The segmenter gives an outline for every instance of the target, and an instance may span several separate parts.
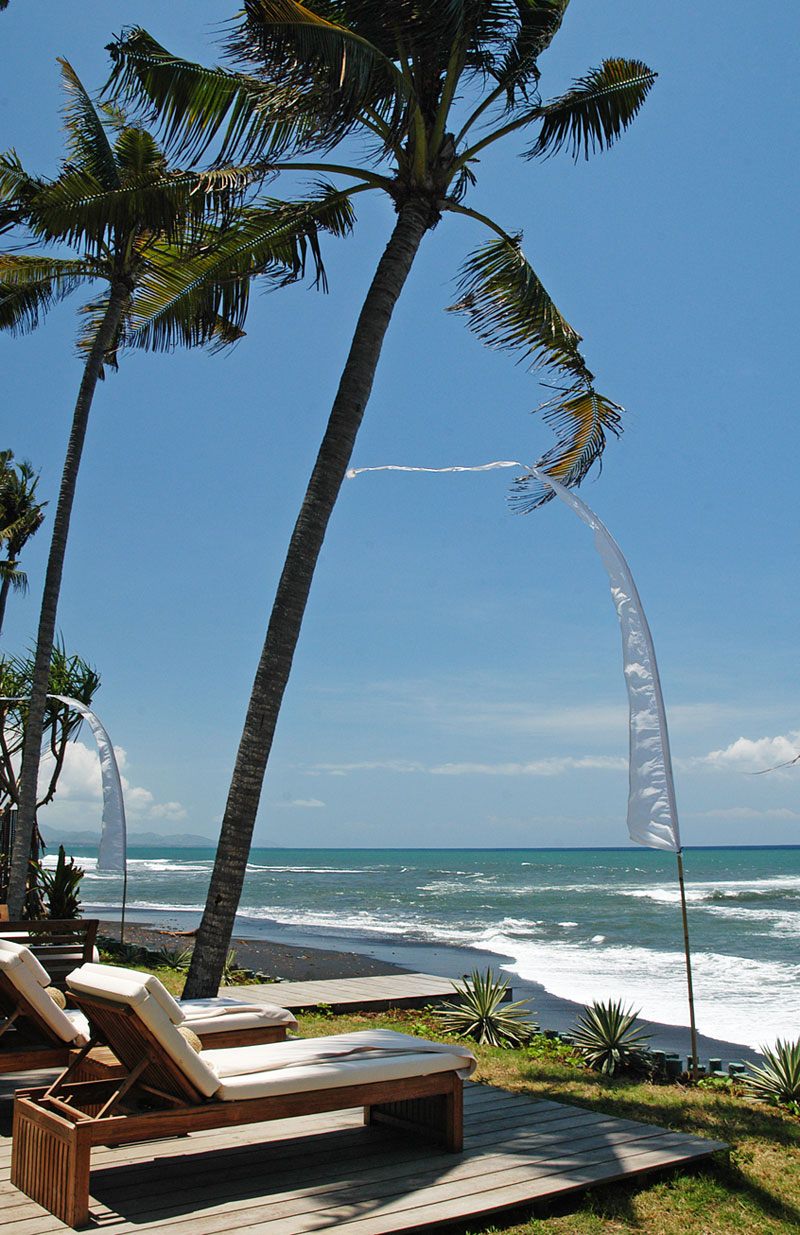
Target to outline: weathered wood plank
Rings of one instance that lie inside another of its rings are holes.
[[[273,983],[223,989],[223,993],[230,994],[249,1002],[260,1003],[276,1003],[293,1011],[309,1010],[321,1006],[327,1006],[340,1010],[375,1010],[395,1006],[411,1006],[451,999],[454,993],[452,983],[449,979],[422,973],[406,973],[364,978],[349,978],[321,981]]]
[[[348,1235],[385,1235],[434,1227],[447,1221],[466,1219],[611,1180],[697,1159],[721,1147],[717,1144],[639,1123],[478,1085],[467,1085],[465,1107],[466,1151],[457,1156],[430,1150],[393,1135],[357,1126],[361,1112],[352,1111],[286,1120],[285,1124],[258,1125],[197,1133],[177,1141],[96,1150],[91,1211],[95,1219],[119,1232],[169,1231],[173,1235],[295,1235],[334,1228]],[[0,1182],[0,1221],[7,1235],[52,1235],[67,1228],[5,1182]],[[0,1140],[0,1179],[7,1181],[9,1142]]]

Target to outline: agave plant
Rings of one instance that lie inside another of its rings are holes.
[[[644,1062],[645,1042],[651,1037],[646,1031],[634,1027],[639,1014],[623,1006],[622,1000],[604,1002],[596,1002],[588,1006],[578,1020],[573,1036],[574,1045],[581,1053],[589,1066],[608,1075],[612,1075],[616,1072],[641,1068]]]
[[[763,1046],[761,1050],[767,1062],[762,1066],[748,1064],[749,1073],[742,1078],[747,1091],[758,1100],[780,1104],[792,1105],[800,1103],[800,1038],[792,1042],[778,1039],[773,1048]]]
[[[163,967],[182,972],[187,971],[191,961],[192,949],[186,948],[171,949],[163,946],[158,953],[158,964]]]
[[[504,1002],[508,989],[508,981],[499,977],[488,968],[484,975],[476,968],[468,981],[452,983],[460,1001],[445,1004],[435,1012],[441,1019],[443,1028],[447,1031],[476,1039],[480,1043],[495,1046],[518,1046],[526,1042],[539,1028],[530,1018],[529,1001]]]
[[[39,866],[39,880],[43,889],[49,917],[55,920],[71,920],[80,917],[81,904],[79,887],[85,871],[77,865],[71,856],[67,861],[64,846],[59,846],[56,866],[52,871]]]

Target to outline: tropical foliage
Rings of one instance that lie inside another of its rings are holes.
[[[81,902],[79,888],[85,871],[71,857],[67,859],[64,846],[60,844],[56,866],[51,870],[39,864],[38,877],[43,893],[48,917],[57,920],[71,920],[80,916]]]
[[[302,276],[309,258],[322,278],[317,236],[320,228],[342,233],[350,224],[349,207],[325,184],[298,206],[267,201],[255,206],[245,197],[251,178],[244,169],[232,175],[223,169],[203,174],[170,167],[160,146],[145,128],[129,121],[119,106],[96,107],[71,66],[62,60],[67,155],[55,180],[29,174],[13,149],[0,156],[0,232],[11,232],[14,246],[0,255],[0,328],[19,334],[36,328],[51,307],[84,286],[90,289],[90,299],[82,305],[78,347],[85,361],[63,472],[43,594],[31,695],[31,721],[26,734],[17,831],[9,885],[11,912],[19,911],[35,820],[35,797],[48,668],[75,487],[95,388],[107,368],[116,368],[124,349],[172,350],[176,345],[224,347],[241,337],[251,278],[256,274],[277,286]],[[70,247],[78,256],[61,256]]]
[[[176,158],[238,164],[244,175],[314,174],[338,183],[341,203],[373,191],[389,196],[398,218],[364,302],[327,427],[291,541],[256,675],[227,801],[216,862],[187,987],[190,997],[212,993],[219,980],[241,891],[265,769],[319,553],[366,408],[389,320],[425,235],[450,213],[465,217],[490,234],[464,262],[457,299],[452,307],[483,342],[541,370],[556,388],[546,412],[557,441],[540,462],[548,472],[571,486],[579,483],[621,426],[621,408],[599,390],[580,347],[580,336],[558,310],[523,249],[519,232],[466,204],[485,149],[516,132],[523,140],[523,155],[530,159],[608,149],[638,114],[655,76],[640,60],[607,59],[548,102],[541,99],[539,60],[560,27],[569,0],[400,0],[389,8],[373,0],[247,0],[225,36],[225,67],[208,68],[175,55],[140,27],[125,31],[109,48],[115,64],[109,88],[116,103],[139,105]],[[526,476],[519,496],[523,509],[533,509],[549,499],[551,490]]]
[[[0,818],[0,901],[6,901],[11,834],[11,810],[18,807],[20,794],[20,761],[30,717],[30,699],[34,660],[31,655],[0,657]],[[100,684],[98,672],[77,654],[68,654],[60,641],[52,649],[42,740],[42,752],[47,758],[47,774],[39,786],[36,801],[37,809],[54,800],[70,741],[75,737],[84,719],[79,712],[56,699],[56,695],[69,697],[89,706]],[[36,828],[29,845],[26,885],[29,916],[39,916],[36,868],[42,846],[41,838]],[[36,905],[29,901],[33,895]]]
[[[766,1062],[762,1065],[748,1064],[748,1073],[742,1078],[747,1091],[759,1100],[791,1106],[800,1114],[800,1037],[795,1042],[778,1040],[773,1047],[762,1046],[761,1050]]]
[[[506,1002],[509,985],[508,981],[499,977],[488,967],[484,975],[477,969],[472,972],[470,979],[452,983],[459,998],[457,1002],[445,1003],[435,1010],[442,1027],[445,1031],[472,1038],[480,1043],[495,1046],[518,1046],[528,1041],[539,1027],[530,1019],[530,1004],[526,1001]]]
[[[20,569],[19,558],[26,544],[43,523],[45,502],[39,502],[35,496],[39,478],[29,461],[15,463],[13,451],[0,451],[0,552],[5,553],[5,560],[0,560],[0,631],[3,624],[8,593],[12,590],[25,594],[28,587],[27,574]]]
[[[596,1002],[587,1007],[578,1019],[577,1026],[572,1036],[574,1044],[590,1067],[611,1076],[620,1071],[641,1071],[645,1065],[645,1042],[651,1037],[646,1031],[635,1026],[639,1013],[624,1007],[621,1000]]]

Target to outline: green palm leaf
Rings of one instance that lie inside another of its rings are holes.
[[[119,187],[120,180],[115,158],[104,127],[99,115],[75,71],[66,59],[59,58],[62,72],[62,84],[66,92],[67,100],[64,109],[66,140],[71,163],[105,188]]]
[[[579,349],[581,337],[562,316],[522,251],[518,238],[506,237],[490,241],[470,255],[462,268],[459,278],[460,297],[448,310],[465,314],[470,329],[489,347],[517,353],[533,367],[543,364],[552,364],[587,382],[591,377]]]
[[[590,151],[607,149],[630,124],[642,106],[657,75],[640,60],[608,59],[601,66],[576,81],[571,90],[537,110],[534,115],[543,121],[537,141],[527,153],[527,157],[550,155],[569,146],[574,158],[578,158],[582,150],[587,159]]]
[[[181,155],[191,158],[200,157],[215,141],[219,141],[218,159],[227,161],[237,151],[240,158],[247,158],[255,151],[275,157],[284,152],[294,133],[293,120],[297,93],[281,84],[260,82],[257,78],[219,68],[210,69],[172,55],[143,29],[132,27],[107,48],[114,64],[108,86],[114,98],[126,101],[148,99],[150,119],[158,118],[166,146]]]
[[[53,305],[64,299],[81,284],[94,276],[83,261],[28,255],[0,254],[0,329],[7,330],[13,335],[28,333],[37,327],[41,319]]]
[[[341,237],[353,226],[354,214],[347,194],[322,185],[320,198],[299,202],[270,201],[247,209],[237,218],[235,227],[207,233],[199,253],[187,256],[163,246],[153,249],[133,298],[124,344],[151,350],[167,350],[181,342],[197,345],[206,341],[219,348],[240,338],[249,302],[250,281],[257,276],[276,288],[304,277],[309,256],[314,266],[315,282],[325,287],[325,274],[318,237],[322,230]]]
[[[579,485],[596,461],[600,460],[606,446],[608,432],[619,438],[622,432],[621,415],[624,409],[592,388],[579,386],[559,393],[537,410],[544,412],[543,420],[558,434],[556,444],[538,461],[537,466],[568,488]],[[512,487],[510,505],[519,513],[529,513],[553,498],[553,490],[532,476],[521,476]]]
[[[291,84],[306,105],[313,104],[319,124],[328,142],[338,141],[358,122],[366,106],[385,116],[398,110],[398,91],[402,98],[410,92],[410,81],[390,58],[359,31],[358,14],[345,26],[334,18],[335,5],[316,5],[318,9],[329,9],[327,17],[295,0],[244,0],[244,22],[232,33],[227,42],[228,53],[241,63],[257,66],[265,75]],[[402,30],[397,41],[402,47]]]
[[[569,0],[518,0],[519,29],[513,42],[502,61],[492,74],[500,85],[506,89],[509,107],[514,105],[519,91],[524,97],[528,83],[539,79],[538,58],[549,46],[559,29]]]

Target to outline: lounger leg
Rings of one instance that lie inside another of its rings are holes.
[[[451,1152],[461,1152],[463,1148],[463,1082],[456,1076],[451,1087],[445,1094],[364,1107],[364,1120],[367,1125],[382,1123],[413,1132],[436,1142]]]
[[[48,1119],[47,1113],[17,1098],[14,1108],[11,1182],[18,1188],[66,1224],[76,1229],[88,1225],[89,1174],[91,1147],[85,1129],[70,1126],[63,1121]]]

